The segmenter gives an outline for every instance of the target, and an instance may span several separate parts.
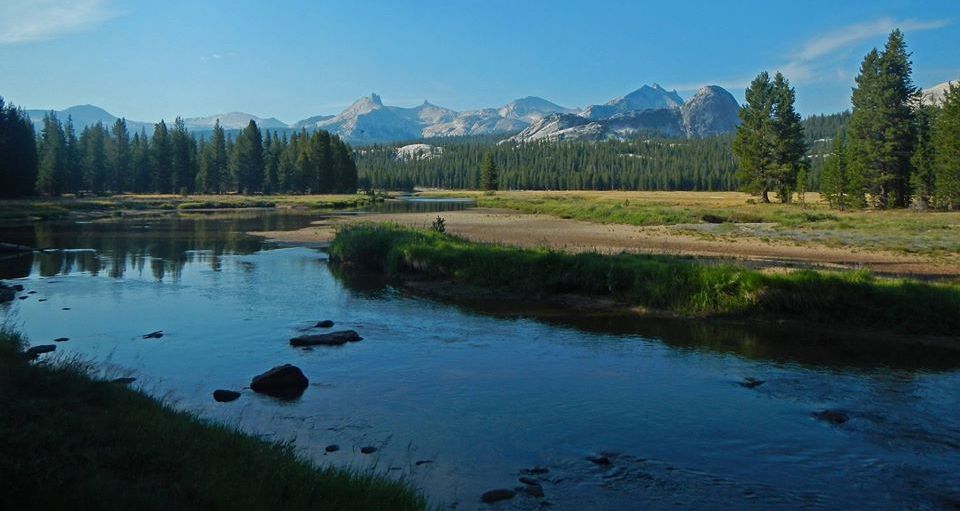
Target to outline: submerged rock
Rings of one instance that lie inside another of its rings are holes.
[[[356,331],[349,330],[322,334],[302,335],[289,340],[291,346],[339,346],[351,342],[357,342],[363,339]]]
[[[41,354],[52,352],[56,350],[56,345],[38,345],[30,348],[25,351],[25,356],[32,360],[37,358]]]
[[[146,334],[141,337],[144,339],[158,339],[163,337],[164,335],[162,330],[160,331],[156,331]]]
[[[508,489],[496,489],[485,492],[481,497],[481,501],[485,503],[493,503],[505,500],[512,499],[516,495],[515,491]]]
[[[588,457],[587,460],[597,465],[602,466],[609,466],[613,463],[607,456],[603,455],[598,455],[596,456]]]
[[[331,444],[331,445],[326,446],[325,451],[326,453],[330,453],[339,451],[340,447],[339,446],[335,444]]]
[[[520,474],[539,475],[549,473],[549,469],[545,467],[536,466],[534,467],[520,470]]]
[[[842,412],[834,410],[823,410],[811,414],[813,418],[826,422],[833,425],[839,425],[843,424],[849,420],[849,416]]]
[[[215,401],[220,402],[231,402],[237,399],[241,396],[240,392],[230,390],[222,389],[218,389],[213,392],[213,397]]]
[[[16,291],[12,288],[6,286],[0,283],[0,303],[2,303],[14,300],[16,296]]]
[[[746,377],[743,381],[739,382],[739,385],[745,388],[754,388],[759,386],[765,383],[764,381],[751,377]]]
[[[524,486],[521,491],[532,497],[539,498],[545,497],[545,495],[541,485],[537,484],[533,484]]]
[[[24,286],[19,284],[15,284],[17,285],[10,286],[16,291],[19,292],[24,291]]]
[[[330,328],[334,326],[334,322],[331,320],[323,320],[316,323],[315,328]]]
[[[535,485],[539,486],[540,482],[537,480],[530,477],[523,476],[518,479],[521,483],[528,485]]]
[[[360,449],[361,454],[371,454],[377,451],[377,448],[372,446],[365,446]]]
[[[256,392],[281,398],[288,399],[292,399],[301,396],[309,384],[309,381],[298,367],[288,364],[277,366],[253,378],[251,384],[251,389]]]
[[[138,378],[132,377],[121,377],[111,380],[112,383],[123,384],[125,385],[133,383]]]
[[[62,338],[57,338],[52,341],[54,342],[64,342],[69,341],[69,338],[65,337],[60,337]]]
[[[434,462],[433,460],[419,460],[415,462],[416,467],[417,466],[420,466],[426,464],[430,464]]]

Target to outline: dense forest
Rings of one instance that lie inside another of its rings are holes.
[[[628,141],[578,142],[544,142],[528,144],[498,144],[496,138],[487,137],[423,140],[434,148],[407,158],[398,157],[397,149],[405,144],[375,145],[358,149],[356,154],[361,186],[376,189],[451,188],[480,188],[481,162],[486,153],[491,153],[499,172],[499,189],[681,190],[714,191],[738,189],[737,166],[731,147],[733,135],[700,139],[672,139],[656,138]],[[817,188],[824,157],[829,151],[831,137],[849,121],[849,112],[838,114],[812,116],[803,122],[810,152],[810,187]]]
[[[253,120],[235,136],[227,136],[217,122],[209,137],[194,138],[179,117],[170,128],[162,121],[156,124],[150,136],[144,129],[131,136],[123,119],[119,119],[109,128],[99,123],[85,128],[77,135],[69,117],[64,123],[52,113],[45,116],[41,131],[37,135],[25,112],[10,105],[5,106],[0,97],[0,194],[5,197],[27,196],[38,192],[52,196],[68,193],[231,193],[353,193],[357,188],[357,170],[350,147],[334,135],[322,130],[280,135],[276,132],[262,132]]]

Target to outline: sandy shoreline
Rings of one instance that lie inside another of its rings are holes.
[[[476,208],[441,213],[445,220],[447,232],[473,241],[523,247],[545,247],[573,253],[584,252],[616,253],[627,252],[730,259],[747,263],[753,266],[769,268],[808,266],[837,269],[865,268],[883,275],[905,275],[923,278],[960,278],[960,261],[935,259],[925,256],[879,251],[868,251],[807,245],[799,245],[755,239],[709,240],[683,233],[669,226],[651,226],[645,227],[617,224],[599,224],[544,215],[519,213],[511,210]],[[360,222],[392,222],[411,227],[429,227],[437,213],[400,213],[332,217],[298,230],[249,232],[276,242],[309,246],[323,246],[332,240],[339,225]]]

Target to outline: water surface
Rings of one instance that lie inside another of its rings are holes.
[[[99,361],[110,375],[133,375],[144,389],[181,407],[268,438],[289,439],[319,462],[369,469],[410,479],[437,503],[455,509],[485,509],[478,499],[483,490],[516,486],[521,468],[548,467],[542,485],[552,509],[942,509],[960,505],[960,374],[953,363],[889,363],[885,358],[866,362],[820,346],[801,350],[771,333],[750,334],[720,327],[683,327],[552,315],[548,321],[485,304],[452,305],[402,292],[378,282],[333,273],[321,251],[268,245],[244,231],[298,228],[317,218],[317,213],[253,211],[84,223],[54,223],[0,228],[0,240],[69,250],[0,260],[0,278],[19,282],[35,293],[0,308],[0,318],[19,324],[35,345],[68,336],[57,348],[61,356],[80,355]],[[284,362],[299,365],[312,383],[300,400],[284,402],[245,391],[240,401],[215,404],[210,394],[216,388],[243,389],[256,374]],[[358,331],[365,340],[337,348],[302,350],[288,346],[288,339],[322,318]],[[835,427],[810,418],[812,411],[843,409],[852,419]],[[541,509],[539,500],[520,495],[497,509]],[[748,375],[766,381],[752,390],[737,384]],[[599,467],[585,458],[604,453],[613,464]],[[143,340],[142,334],[163,329],[163,339]],[[359,448],[370,445],[380,448],[374,455],[360,455]],[[324,454],[328,444],[339,444],[340,452]]]

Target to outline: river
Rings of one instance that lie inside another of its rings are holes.
[[[571,509],[955,509],[960,503],[960,364],[949,360],[915,360],[901,353],[863,357],[783,331],[752,332],[723,327],[581,316],[575,311],[542,311],[536,304],[446,303],[397,289],[375,279],[340,275],[329,266],[323,251],[269,244],[244,232],[300,228],[320,213],[260,210],[0,226],[0,240],[61,250],[0,259],[0,279],[25,286],[24,299],[0,306],[0,320],[20,328],[35,345],[66,337],[56,356],[79,356],[97,362],[106,376],[134,376],[139,387],[175,406],[270,439],[294,440],[298,449],[319,462],[402,477],[424,490],[434,504],[451,509],[487,509],[478,499],[485,490],[516,487],[521,470],[540,466],[544,500],[521,494],[495,509]],[[283,362],[298,365],[312,382],[301,398],[283,402],[245,390],[235,403],[214,403],[213,389],[245,389],[253,376]],[[336,329],[356,329],[365,340],[336,348],[295,349],[286,341],[323,318],[336,321]],[[842,410],[851,420],[834,426],[810,415],[824,409]],[[464,204],[389,205],[400,210],[462,208]],[[751,389],[739,385],[748,376],[765,382]],[[143,334],[162,329],[162,339],[142,339]],[[378,447],[374,454],[360,454],[362,446]],[[609,465],[589,460],[604,455]],[[331,443],[342,449],[325,453]]]

